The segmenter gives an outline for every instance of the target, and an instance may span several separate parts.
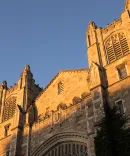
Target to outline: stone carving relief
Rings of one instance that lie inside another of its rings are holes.
[[[99,68],[97,64],[98,63],[92,62],[90,67],[88,75],[88,80],[87,78],[89,85],[90,89],[100,84],[100,77]]]
[[[75,96],[72,101],[73,101],[73,103],[74,105],[80,103],[82,101],[80,97],[76,96]]]
[[[60,122],[60,120],[61,112],[59,111],[57,111],[53,113],[53,123],[55,124]]]
[[[67,105],[63,103],[61,103],[57,106],[57,110],[61,110],[59,109],[64,110],[67,108]]]
[[[50,109],[50,107],[47,107],[46,110],[45,114],[45,118],[49,118],[51,114]]]

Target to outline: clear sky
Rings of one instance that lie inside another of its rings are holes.
[[[94,21],[99,26],[103,27],[107,24],[112,22],[114,19],[119,18],[120,14],[124,8],[125,0],[0,0],[0,84],[3,80],[7,80],[8,86],[10,86],[17,82],[21,73],[23,69],[24,65],[29,64],[37,84],[40,84],[40,86],[45,87],[47,84],[55,75],[59,70],[67,69],[80,68],[88,68],[86,51],[87,49],[86,43],[85,34],[89,21]]]

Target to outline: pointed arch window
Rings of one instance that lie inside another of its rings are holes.
[[[3,121],[5,121],[13,117],[14,113],[15,113],[16,105],[16,97],[12,97],[8,99],[5,103],[3,113]]]
[[[60,81],[58,84],[58,94],[61,94],[64,90],[64,86],[63,82]]]
[[[106,40],[105,44],[106,54],[107,52],[108,63],[111,63],[120,58],[128,54],[130,50],[128,44],[126,37],[124,33],[125,32],[119,32],[114,34],[113,34]]]

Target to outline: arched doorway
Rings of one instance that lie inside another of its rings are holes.
[[[62,132],[64,133],[59,133],[54,135],[47,140],[34,151],[31,155],[32,156],[88,156],[87,142],[87,138],[86,134],[81,133],[77,132]]]
[[[45,156],[88,156],[87,147],[86,145],[79,142],[64,142],[62,143],[61,143],[55,146],[48,151],[44,154],[42,155]]]

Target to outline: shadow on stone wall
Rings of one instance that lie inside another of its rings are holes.
[[[81,132],[81,135],[86,135],[86,140],[92,135],[94,135],[94,131],[95,125],[96,124],[93,119],[95,119],[94,112],[92,100],[92,95],[87,93],[82,93],[81,98],[77,97],[74,97],[72,101],[74,102],[68,106],[67,105],[62,103],[57,106],[57,110],[53,111],[47,112],[38,116],[38,111],[36,106],[34,104],[33,109],[32,108],[29,112],[28,116],[29,124],[25,124],[23,130],[21,126],[19,131],[17,141],[18,143],[16,147],[17,149],[15,156],[25,156],[27,152],[30,156],[36,152],[36,150],[44,150],[43,147],[44,142],[48,141],[50,138],[56,135],[67,132]],[[130,98],[129,99],[130,92],[130,88],[127,84],[127,87],[123,85],[119,89],[115,89],[115,90],[112,88],[108,90],[109,94],[109,103],[113,105],[116,100],[122,99],[125,110],[127,114],[130,114],[130,108],[129,104]],[[15,151],[15,147],[14,143],[16,138],[12,135],[13,136],[9,136],[10,140],[6,146],[6,147],[2,149],[5,150],[6,156],[14,156],[13,152]],[[88,140],[89,142],[89,146],[87,141],[86,144],[89,148],[93,148],[93,143]],[[10,155],[8,155],[8,151],[10,151]],[[95,96],[95,97],[99,97],[100,96],[96,96],[97,92]],[[101,111],[101,108],[97,108],[100,109]],[[13,139],[10,138],[15,138]]]

